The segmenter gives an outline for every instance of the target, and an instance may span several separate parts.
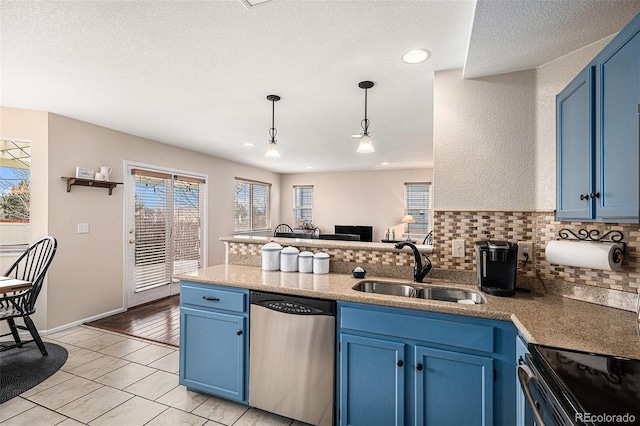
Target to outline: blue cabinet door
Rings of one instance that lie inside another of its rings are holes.
[[[487,426],[493,425],[493,359],[486,357],[424,347],[415,346],[415,395],[416,425],[454,426],[459,425],[474,426],[472,425]]]
[[[246,320],[244,316],[220,313],[212,311],[182,307],[181,311],[180,360],[179,383],[190,388],[229,399],[247,403],[245,388]]]
[[[404,409],[405,370],[406,366],[405,353],[405,344],[373,338],[340,334],[340,377],[339,424],[344,425],[395,425],[402,426],[404,422]]]
[[[588,66],[556,97],[557,149],[557,186],[556,219],[561,220],[570,220],[593,219],[595,205],[590,195],[593,191],[594,179],[594,145],[594,70],[594,66]]]
[[[597,83],[596,124],[597,146],[596,161],[599,166],[596,189],[596,216],[604,221],[630,220],[635,222],[638,218],[639,180],[638,168],[639,160],[639,136],[638,109],[640,105],[640,19],[636,19],[635,29],[632,24],[626,29],[596,57],[597,67]]]

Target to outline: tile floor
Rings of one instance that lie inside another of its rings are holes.
[[[5,425],[104,425],[126,426],[145,425],[231,425],[235,426],[256,425],[305,425],[299,422],[217,398],[189,391],[183,386],[178,385],[178,350],[174,347],[155,343],[85,326],[79,326],[44,337],[44,340],[64,346],[69,353],[68,360],[58,372],[37,386],[0,405],[0,424]]]

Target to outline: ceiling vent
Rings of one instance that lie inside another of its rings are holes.
[[[250,11],[264,7],[277,2],[281,0],[240,0],[241,3]]]

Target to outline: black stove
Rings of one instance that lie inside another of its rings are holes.
[[[540,400],[538,408],[541,412],[546,412],[544,424],[548,426],[555,424],[566,425],[640,425],[640,360],[584,352],[529,343],[530,354],[525,362],[531,367],[533,377],[534,395]]]

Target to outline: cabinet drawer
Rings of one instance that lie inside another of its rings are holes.
[[[180,297],[182,305],[194,305],[214,309],[231,311],[236,312],[246,312],[247,302],[247,295],[246,291],[240,290],[236,290],[206,285],[200,285],[189,283],[182,283],[181,288],[181,293]]]
[[[445,345],[454,347],[477,350],[490,353],[495,352],[494,327],[487,325],[483,325],[444,320],[425,317],[421,315],[413,315],[347,307],[341,307],[340,312],[340,329],[359,331]]]

